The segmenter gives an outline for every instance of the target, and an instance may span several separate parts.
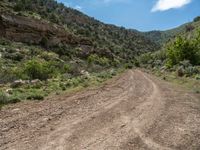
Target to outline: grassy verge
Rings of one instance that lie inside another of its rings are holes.
[[[193,77],[189,77],[183,76],[184,77],[179,77],[176,72],[162,72],[158,70],[150,70],[152,71],[149,71],[158,77],[162,79],[177,85],[181,85],[182,86],[193,93],[198,94],[200,94],[200,79],[198,78]]]
[[[87,87],[94,86],[98,86],[100,85],[107,80],[123,72],[125,70],[122,68],[111,69],[97,73],[92,73],[88,75],[84,75],[71,78],[69,78],[62,76],[57,77],[59,78],[50,79],[46,81],[41,81],[35,84],[25,84],[19,87],[15,88],[11,88],[9,84],[7,85],[3,85],[0,89],[0,107],[4,106],[5,105],[19,102],[25,100],[42,100],[47,96],[51,94],[55,94],[68,93],[79,91]]]

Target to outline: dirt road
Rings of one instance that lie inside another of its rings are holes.
[[[108,82],[104,86],[94,89],[88,89],[77,94],[65,95],[61,95],[56,97],[50,97],[47,100],[39,102],[23,102],[3,109],[0,113],[0,150],[6,149],[27,150],[115,150],[169,150],[173,149],[182,150],[200,150],[200,99],[188,93],[181,89],[171,85],[152,76],[137,70],[130,70],[120,76],[115,78]]]

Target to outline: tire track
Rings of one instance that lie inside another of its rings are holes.
[[[200,106],[197,98],[164,82],[159,80],[154,77],[139,70],[129,70],[121,76],[112,80],[102,87],[81,92],[68,96],[62,95],[58,97],[51,97],[49,100],[38,103],[29,102],[25,103],[21,103],[9,107],[0,112],[0,150],[9,150],[13,149],[20,150],[99,150],[144,150],[148,149],[153,150],[169,150],[173,149],[196,150],[200,149],[200,128]],[[15,113],[16,108],[20,110]],[[175,113],[180,112],[180,114]]]

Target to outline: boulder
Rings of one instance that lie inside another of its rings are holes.
[[[89,72],[85,71],[86,70],[81,70],[81,75],[83,75],[87,77],[91,76],[90,75]]]
[[[36,80],[31,80],[31,84],[37,84],[42,82],[38,79],[34,79]]]
[[[11,85],[12,88],[16,88],[21,86],[25,84],[26,84],[26,82],[20,79],[21,80],[18,80],[14,81]]]

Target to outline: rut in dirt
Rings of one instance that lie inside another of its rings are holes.
[[[63,95],[56,97],[50,97],[46,100],[41,102],[25,102],[6,107],[0,112],[0,150],[6,149],[27,150],[100,150],[149,150],[169,150],[173,149],[182,150],[196,150],[200,149],[200,100],[194,96],[181,89],[169,84],[143,72],[138,70],[130,70],[125,73],[107,82],[104,86],[94,89],[88,89],[77,94]]]

